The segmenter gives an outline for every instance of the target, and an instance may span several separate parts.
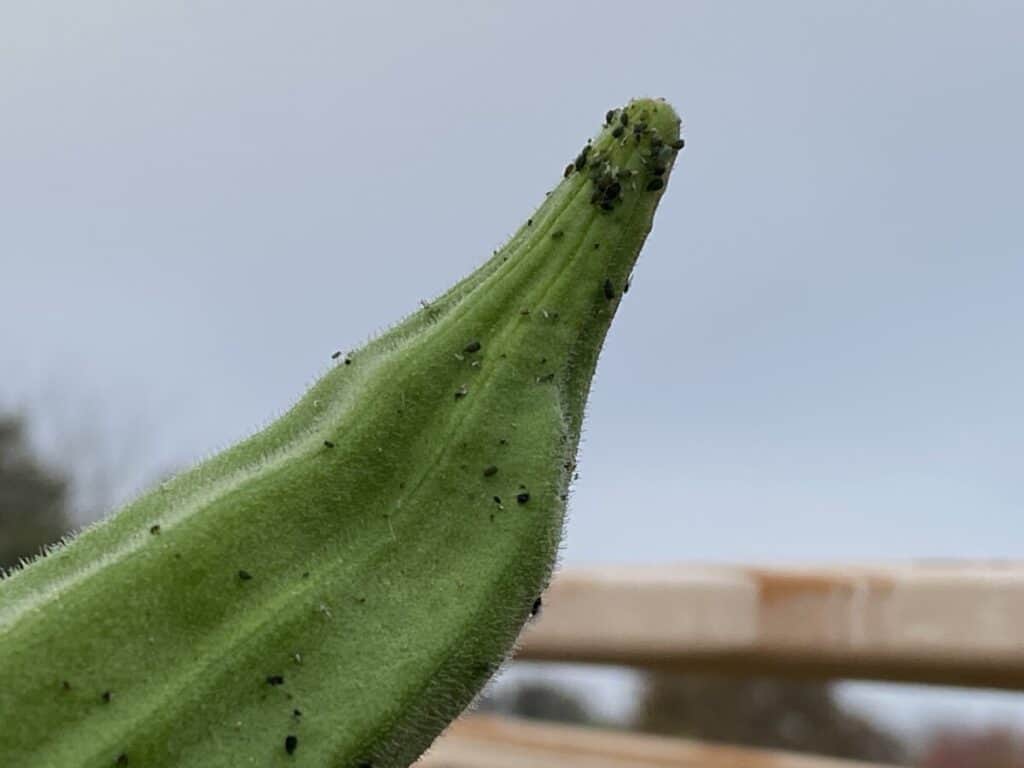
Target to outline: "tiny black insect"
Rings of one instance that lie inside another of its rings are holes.
[[[555,230],[557,231],[552,232],[551,237],[553,239],[559,239],[563,237],[564,237],[564,231],[560,230]]]
[[[535,600],[531,608],[531,617],[536,617],[539,613],[542,607],[542,599],[539,595]]]
[[[154,524],[149,529],[150,533],[155,535],[160,533],[161,531],[161,526],[158,524]]]
[[[292,713],[294,717],[298,718],[302,717],[303,712],[299,709],[295,708]]]
[[[454,399],[458,400],[465,397],[468,392],[466,385],[461,385],[454,394]]]
[[[494,465],[490,465],[485,467],[482,474],[486,477],[490,477],[495,475],[498,471],[498,467]]]
[[[529,218],[527,222],[527,226],[531,226],[533,222],[533,218]]]
[[[125,766],[129,765],[128,757],[126,753],[122,753],[118,755],[115,761],[115,766]]]
[[[587,161],[587,157],[591,149],[591,145],[587,143],[583,148],[575,160],[574,164],[576,171],[581,171],[586,167]]]
[[[347,357],[346,357],[344,361],[344,364],[347,365],[351,365],[352,361],[351,358]]]
[[[245,570],[238,570],[238,578],[243,581],[247,581],[253,579],[252,574]]]
[[[481,342],[478,340],[472,340],[465,346],[464,351],[467,353],[475,353],[481,349]]]
[[[71,685],[69,681],[65,680],[63,681],[62,682],[62,688],[66,691],[71,690]]]
[[[328,448],[333,448],[335,447],[335,443],[329,440],[324,440],[324,446]]]
[[[566,166],[563,175],[564,178],[568,178],[571,174],[575,168],[575,163],[571,163]]]
[[[682,149],[685,145],[685,140],[681,138],[671,144],[671,147],[677,151]]]
[[[661,189],[664,185],[663,179],[657,177],[652,179],[646,186],[646,191],[656,191]]]
[[[271,675],[266,677],[266,681],[268,685],[275,686],[284,685],[284,675]]]
[[[522,492],[516,495],[516,499],[519,504],[526,504],[530,498],[530,494],[527,492]]]
[[[331,355],[331,359],[337,359],[341,357],[342,353],[340,350],[335,352]]]
[[[613,129],[612,134],[613,138],[620,138],[624,132],[624,128],[620,125]]]
[[[622,126],[628,126],[629,122],[628,112],[624,109],[620,115],[620,122]]]
[[[104,691],[101,695],[101,699],[106,703],[110,703],[113,696],[113,692],[109,691]]]
[[[286,736],[284,746],[286,753],[290,755],[294,753],[297,747],[298,741],[297,736],[293,735]]]
[[[604,295],[607,300],[611,300],[615,298],[615,292],[614,287],[610,279],[606,279],[603,285],[603,289]]]
[[[611,123],[616,116],[617,110],[615,109],[611,109],[606,112],[605,121],[606,125]]]

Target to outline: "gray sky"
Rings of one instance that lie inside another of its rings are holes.
[[[1024,161],[1024,7],[1015,3],[642,3],[637,12],[591,3],[175,3],[63,2],[5,4],[0,17],[0,402],[44,404],[53,430],[65,412],[140,447],[126,459],[133,484],[222,448],[279,413],[326,367],[331,351],[357,345],[473,269],[527,217],[608,108],[640,95],[665,96],[681,111],[687,140],[630,293],[609,337],[593,390],[563,562],[762,561],[1020,556],[1024,521],[1024,364],[1021,348],[1024,223],[1020,206]]]

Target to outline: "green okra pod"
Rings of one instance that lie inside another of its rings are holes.
[[[407,766],[458,715],[505,658],[549,578],[556,555],[590,381],[605,334],[624,293],[681,143],[678,117],[665,101],[644,99],[608,113],[604,126],[565,169],[565,178],[503,248],[452,289],[369,344],[345,356],[280,419],[241,443],[162,484],[70,542],[0,581],[0,764],[7,766],[178,766],[223,768],[252,765]]]

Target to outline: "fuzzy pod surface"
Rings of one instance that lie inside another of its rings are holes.
[[[680,120],[665,101],[642,99],[607,114],[604,127],[571,161],[560,184],[502,249],[449,291],[364,347],[343,357],[281,418],[251,437],[152,490],[77,538],[0,581],[0,765],[61,768],[123,765],[210,768],[290,765],[387,768],[409,765],[468,703],[503,661],[548,582],[558,546],[587,394],[600,349],[651,223],[678,149]]]

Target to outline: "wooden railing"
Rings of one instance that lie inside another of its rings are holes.
[[[969,563],[931,562],[902,565],[864,565],[786,568],[692,566],[573,569],[561,572],[545,595],[541,616],[523,633],[517,658],[617,664],[645,668],[845,679],[865,679],[1024,689],[1024,562]],[[682,766],[700,768],[834,768],[864,764],[605,731],[469,715],[454,724],[421,761],[422,768],[624,768],[628,766]]]

